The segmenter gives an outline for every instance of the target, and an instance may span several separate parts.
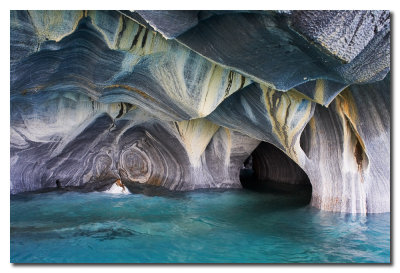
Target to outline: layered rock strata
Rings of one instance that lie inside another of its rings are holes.
[[[259,150],[257,173],[267,176],[266,169],[275,167],[273,181],[294,182],[304,179],[296,168],[300,167],[307,175],[313,187],[311,204],[324,210],[348,212],[385,212],[390,210],[390,72],[390,14],[386,11],[95,11],[11,11],[11,94],[11,193],[57,188],[78,188],[88,190],[105,190],[115,183],[161,186],[171,190],[189,190],[201,188],[240,188],[239,173],[243,163],[262,141],[277,148]]]

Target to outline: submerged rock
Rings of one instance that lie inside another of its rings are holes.
[[[284,182],[304,180],[303,170],[313,187],[311,204],[324,210],[348,212],[384,212],[390,210],[390,73],[390,17],[387,11],[296,11],[290,12],[252,11],[11,11],[11,193],[57,188],[78,188],[96,190],[119,187],[115,182],[133,188],[133,184],[159,186],[172,190],[191,190],[201,188],[240,188],[239,172],[244,162],[262,141],[274,145],[276,149],[257,149],[258,173],[271,180]]]

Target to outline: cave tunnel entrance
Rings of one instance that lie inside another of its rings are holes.
[[[261,142],[248,158],[243,163],[243,165],[240,171],[240,180],[244,189],[260,192],[265,192],[277,194],[301,194],[304,198],[304,202],[308,204],[311,199],[312,187],[309,179],[306,173],[290,158],[283,152],[272,144],[265,142]]]

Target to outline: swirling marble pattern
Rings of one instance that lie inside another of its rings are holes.
[[[390,100],[389,77],[384,81],[368,85],[355,85],[348,89],[335,99],[334,104],[327,109],[317,106],[313,117],[305,130],[303,141],[307,156],[306,163],[302,166],[308,175],[313,186],[313,193],[312,204],[326,210],[364,213],[369,212],[384,212],[390,210]]]
[[[230,67],[255,81],[284,92],[300,85],[299,90],[316,102],[327,106],[341,90],[353,83],[371,82],[383,79],[390,69],[390,14],[386,11],[325,11],[261,12],[244,11],[226,12],[198,11],[196,18],[194,11],[137,11],[153,28],[157,28],[168,37],[172,37],[202,55],[221,65]],[[316,89],[310,90],[313,83],[307,84],[307,89],[300,86],[313,81]],[[178,30],[175,26],[178,20],[183,26]],[[379,58],[369,58],[379,54]],[[174,16],[175,21],[168,20]]]
[[[82,11],[10,11],[11,36],[10,58],[11,142],[11,193],[53,189],[91,191],[108,189],[117,184],[133,189],[138,185],[149,185],[175,190],[191,190],[201,188],[240,188],[239,173],[244,161],[259,146],[256,152],[259,175],[267,179],[286,183],[304,181],[304,175],[298,168],[304,169],[313,187],[312,205],[325,210],[364,213],[390,211],[390,49],[390,15],[384,11]]]
[[[248,85],[251,81],[238,73],[213,64],[175,41],[167,41],[157,34],[126,18],[117,12],[91,12],[74,17],[75,30],[70,34],[60,31],[57,25],[72,21],[71,15],[59,18],[55,11],[52,16],[57,18],[55,25],[44,30],[37,27],[38,23],[33,18],[40,18],[43,13],[15,11],[11,15],[13,22],[26,28],[30,26],[39,33],[34,33],[38,41],[34,52],[13,65],[11,71],[11,92],[24,94],[31,92],[59,90],[66,87],[87,94],[95,100],[105,103],[123,102],[138,105],[166,120],[183,120],[205,116],[215,109],[222,100],[238,90]],[[23,27],[16,27],[12,32],[12,39],[17,40],[26,36]],[[24,48],[31,47],[31,44],[25,44]],[[12,46],[12,53],[16,50]],[[48,24],[53,24],[50,19]]]
[[[136,107],[125,110],[130,105],[122,104],[105,104],[94,102],[89,98],[77,93],[63,93],[63,95],[49,93],[27,94],[22,98],[12,100],[13,124],[11,129],[12,193],[59,187],[78,190],[104,190],[119,179],[127,186],[133,183],[144,183],[148,185],[160,186],[176,190],[186,190],[207,187],[240,187],[239,177],[231,173],[238,173],[244,159],[249,156],[259,141],[218,126],[207,120],[201,119],[182,122],[169,122],[159,119]],[[81,117],[74,115],[78,110]],[[218,168],[212,168],[221,162]]]
[[[303,129],[314,113],[315,103],[308,100],[300,93],[294,90],[286,92],[279,92],[261,85],[256,84],[252,84],[228,98],[212,113],[207,118],[217,124],[239,131],[257,139],[271,143],[285,152],[295,161],[299,163],[303,160],[302,153],[298,153],[294,147],[298,144],[300,135]]]

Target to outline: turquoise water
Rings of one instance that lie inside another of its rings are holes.
[[[308,206],[305,195],[299,194],[277,194],[252,192],[247,190],[230,190],[228,191],[196,191],[188,193],[172,193],[160,196],[147,196],[142,194],[118,195],[103,193],[47,193],[11,196],[11,263],[231,263],[390,263],[390,214],[373,214],[366,216],[324,212]]]

